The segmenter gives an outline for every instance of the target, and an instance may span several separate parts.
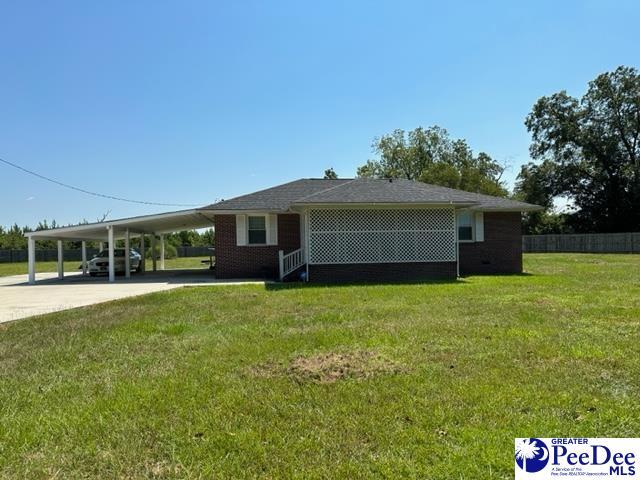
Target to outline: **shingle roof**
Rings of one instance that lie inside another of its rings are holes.
[[[271,210],[284,211],[288,210],[293,202],[298,199],[309,195],[350,181],[347,179],[333,180],[319,179],[300,179],[263,190],[226,200],[204,207],[205,209],[220,210]]]
[[[455,204],[481,210],[504,210],[521,211],[536,210],[542,207],[504,198],[479,194],[403,179],[357,179],[301,179],[264,190],[223,201],[203,208],[213,210],[247,210],[286,211],[296,205],[345,204]]]

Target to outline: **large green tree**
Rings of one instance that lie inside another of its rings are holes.
[[[508,194],[501,179],[505,168],[484,152],[475,155],[464,139],[451,139],[446,130],[437,126],[426,128],[419,127],[409,132],[399,129],[374,140],[373,149],[379,158],[369,161],[358,169],[357,174],[361,177],[388,178],[405,178],[484,194],[503,196]]]
[[[611,232],[640,230],[640,76],[635,68],[620,66],[615,71],[602,74],[589,83],[587,91],[581,99],[574,98],[564,91],[538,99],[525,123],[532,136],[531,156],[540,163],[531,163],[522,167],[516,187],[517,192],[526,200],[545,205],[555,196],[567,196],[575,206],[575,213],[568,216],[568,222],[576,231]]]

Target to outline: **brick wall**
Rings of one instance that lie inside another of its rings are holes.
[[[460,274],[522,273],[522,251],[521,214],[517,212],[484,212],[484,242],[460,243]]]
[[[431,263],[390,263],[313,265],[309,265],[309,282],[320,283],[361,282],[384,282],[407,281],[416,281],[434,279],[455,279],[457,274],[456,262],[435,262]]]
[[[278,245],[268,246],[237,246],[236,239],[236,226],[235,215],[215,215],[215,242],[216,264],[216,278],[278,278],[278,251],[282,249],[286,253],[300,248],[300,219],[298,214],[279,214],[278,219]]]

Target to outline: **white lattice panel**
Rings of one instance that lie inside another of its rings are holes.
[[[314,209],[309,212],[309,262],[313,264],[360,263],[432,262],[456,261],[455,217],[452,209]]]

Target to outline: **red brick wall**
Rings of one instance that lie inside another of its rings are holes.
[[[236,226],[235,215],[215,215],[216,278],[278,278],[278,251],[282,250],[286,253],[300,248],[300,219],[298,214],[278,214],[278,245],[268,246],[237,246],[236,239]]]
[[[457,275],[457,269],[456,262],[436,262],[432,263],[390,263],[309,265],[309,282],[319,283],[360,282],[414,281],[434,279],[455,279]]]
[[[522,273],[522,251],[521,214],[517,212],[484,212],[484,242],[460,243],[460,275],[473,274],[514,273]]]

